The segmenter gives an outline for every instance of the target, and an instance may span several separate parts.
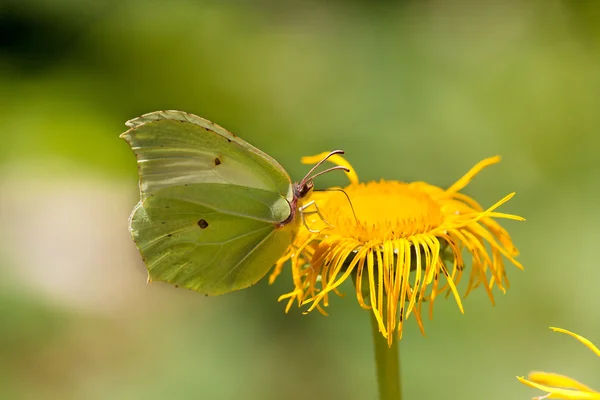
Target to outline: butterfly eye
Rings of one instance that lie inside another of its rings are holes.
[[[308,181],[300,188],[299,197],[301,197],[301,198],[306,196],[313,190],[314,186],[313,182],[312,181]]]

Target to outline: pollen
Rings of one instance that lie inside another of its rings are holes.
[[[416,234],[428,232],[435,227],[439,227],[443,221],[443,214],[440,205],[428,194],[413,187],[409,184],[392,181],[374,182],[353,184],[344,189],[349,198],[342,195],[329,196],[323,203],[323,218],[336,227],[340,235],[354,238],[361,242],[367,242],[373,240],[383,241],[409,237]]]

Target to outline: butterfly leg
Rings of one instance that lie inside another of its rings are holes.
[[[317,203],[313,200],[301,207],[301,211],[307,214],[308,215],[314,214],[316,213],[321,219],[321,220],[329,226],[334,227],[333,225],[328,222],[322,214],[319,208]],[[305,211],[310,205],[314,205],[315,211]]]
[[[313,200],[302,206],[299,209],[301,216],[302,221],[304,225],[310,233],[316,233],[320,231],[309,228],[306,222],[305,216],[310,215],[317,214],[323,222],[327,224],[328,226],[333,227],[324,217],[321,212],[316,202]],[[310,206],[314,206],[315,210],[313,211],[306,211]]]
[[[305,217],[306,215],[310,215],[316,213],[316,211],[305,211],[305,206],[299,208],[302,224],[305,226],[308,231],[312,233],[316,233],[320,232],[319,230],[315,230],[311,229],[308,225]]]

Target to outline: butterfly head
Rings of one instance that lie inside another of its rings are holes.
[[[312,192],[314,188],[314,184],[311,180],[306,182],[298,184],[297,185],[295,189],[296,194],[298,198],[308,198]]]

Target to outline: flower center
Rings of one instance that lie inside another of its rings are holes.
[[[345,235],[353,237],[362,242],[377,240],[390,240],[427,232],[443,223],[443,215],[440,205],[422,188],[416,185],[393,181],[381,181],[366,183],[352,184],[344,189],[351,201],[356,217],[354,215],[348,199],[342,193],[329,195],[322,208],[325,219]]]

